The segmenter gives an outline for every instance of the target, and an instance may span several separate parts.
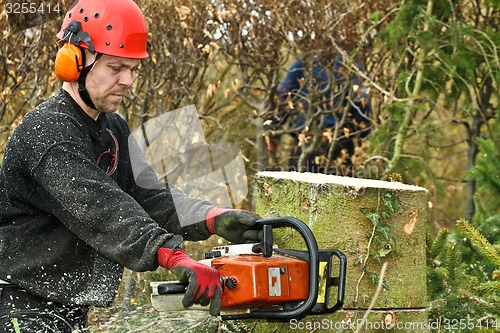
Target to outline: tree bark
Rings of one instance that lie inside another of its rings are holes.
[[[317,174],[288,172],[259,172],[256,177],[257,191],[256,210],[262,217],[293,216],[305,222],[314,233],[320,249],[338,249],[347,256],[348,262],[344,307],[333,315],[312,316],[301,320],[303,324],[320,323],[324,320],[329,320],[334,324],[340,325],[342,320],[354,323],[360,321],[374,296],[382,264],[387,261],[388,265],[384,280],[384,288],[377,298],[373,309],[370,313],[367,324],[372,324],[373,328],[384,320],[427,323],[426,252],[425,231],[427,203],[427,189],[400,183]],[[279,247],[300,249],[303,243],[298,234],[285,230],[279,229],[272,232]],[[380,220],[385,220],[379,226],[389,225],[389,233],[386,238],[367,217],[378,213]],[[400,206],[392,212],[384,205],[386,198],[395,198]],[[257,322],[253,332],[264,332],[276,325]],[[377,331],[364,327],[361,331],[368,332]],[[290,323],[286,323],[284,328],[290,328]],[[378,260],[373,258],[378,255]]]

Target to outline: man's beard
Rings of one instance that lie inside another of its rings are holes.
[[[122,99],[117,99],[117,97],[112,94],[105,95],[107,96],[96,98],[95,100],[93,99],[94,104],[99,112],[110,113],[116,112],[119,109]],[[117,100],[115,101],[110,101],[110,99],[114,99],[113,98]],[[120,92],[119,94],[121,95],[125,94]]]

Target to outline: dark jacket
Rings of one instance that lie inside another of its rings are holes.
[[[211,236],[205,225],[206,212],[213,206],[206,202],[189,198],[179,191],[163,184],[155,189],[145,189],[137,185],[132,174],[128,145],[129,129],[125,121],[116,114],[102,114],[96,122],[82,110],[65,90],[61,90],[57,95],[27,114],[12,134],[6,146],[4,159],[0,175],[0,278],[49,300],[65,304],[107,306],[113,301],[124,267],[137,271],[155,270],[158,266],[156,250],[160,247],[176,247],[183,239],[200,240]],[[99,156],[113,145],[108,130],[117,138],[119,149],[118,164],[114,173],[109,175],[96,162]],[[156,181],[156,176],[150,168],[146,168],[139,177]],[[179,216],[198,223],[182,228],[179,223]]]
[[[304,85],[306,75],[304,66],[300,60],[295,60],[293,64],[288,68],[287,74],[280,83],[277,89],[277,93],[280,103],[284,104],[279,111],[278,117],[271,117],[273,127],[280,127],[285,121],[293,129],[304,125],[305,121],[303,114],[295,112],[287,108],[286,100],[290,94],[296,104],[302,104],[304,111],[308,111],[310,102],[308,96],[310,83]],[[329,111],[332,107],[329,104],[332,95],[332,91],[340,91],[346,87],[346,78],[342,76],[341,63],[341,59],[335,59],[333,75],[333,79],[317,62],[313,67],[313,71],[312,76],[314,80],[314,84],[318,85],[316,89],[326,91],[321,99],[329,102],[321,104],[325,111]],[[346,125],[353,131],[362,130],[360,136],[364,137],[370,133],[370,126],[369,119],[372,112],[370,99],[367,93],[361,90],[353,96],[353,101],[356,107],[349,107],[350,116],[346,120]],[[328,115],[325,119],[325,128],[331,127],[335,126],[336,121],[334,115]],[[346,100],[337,100],[333,102],[340,103],[345,108],[347,104]],[[355,77],[351,79],[353,84],[359,84],[358,79]],[[327,87],[333,83],[334,87]],[[358,124],[363,124],[361,128]]]

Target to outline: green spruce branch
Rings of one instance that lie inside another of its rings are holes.
[[[475,228],[471,224],[465,220],[457,220],[457,227],[471,242],[497,269],[500,269],[500,254],[490,242]]]
[[[491,282],[487,282],[483,283],[476,288],[479,291],[489,293],[487,294],[494,293],[500,295],[500,281],[489,281]]]
[[[449,234],[450,235],[451,231],[447,228],[441,228],[438,234],[435,239],[431,244],[430,251],[431,256],[435,258],[436,257],[441,253],[443,252],[446,245],[447,245],[448,239]]]

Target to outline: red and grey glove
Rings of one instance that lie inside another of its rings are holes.
[[[173,272],[178,277],[180,282],[184,283],[188,282],[188,286],[182,302],[184,307],[189,307],[195,304],[199,304],[203,306],[210,304],[210,312],[214,317],[220,313],[221,305],[221,292],[222,288],[220,280],[220,275],[218,271],[210,267],[200,263],[192,259],[183,250],[173,250],[169,248],[158,248],[158,261],[161,266]]]
[[[245,210],[233,209],[226,209],[215,207],[208,211],[206,221],[207,228],[212,234],[216,234],[233,243],[255,243],[260,241],[261,235],[261,231],[254,228],[256,221],[262,218],[259,215]]]

